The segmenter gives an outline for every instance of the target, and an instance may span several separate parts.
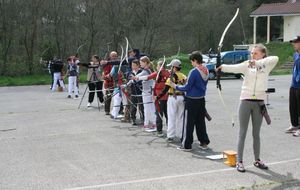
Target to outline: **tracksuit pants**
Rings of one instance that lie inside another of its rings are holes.
[[[207,134],[205,120],[205,115],[206,111],[205,106],[205,98],[195,99],[186,98],[185,101],[184,122],[183,126],[182,145],[184,148],[188,149],[192,148],[194,127],[196,127],[196,131],[197,137],[201,144],[205,144],[209,145],[210,141]]]
[[[157,112],[156,123],[157,127],[157,131],[160,132],[162,132],[163,126],[163,117],[167,118],[166,119],[166,124],[168,124],[168,120],[167,107],[167,100],[159,100],[160,113]]]
[[[52,87],[52,91],[56,91],[57,86],[58,82],[57,84],[58,80],[60,85],[63,89],[64,90],[65,90],[65,86],[63,81],[61,77],[61,72],[54,72],[53,77],[54,78],[53,81],[54,79]]]
[[[102,89],[103,81],[98,81],[96,82],[89,82],[88,86],[89,88],[89,92],[90,90],[88,100],[89,103],[92,103],[94,99],[95,91],[98,91],[96,92],[100,102],[102,103],[104,101]]]
[[[114,93],[118,93],[114,95],[113,100],[113,108],[111,112],[111,114],[114,118],[118,118],[117,117],[119,114],[120,109],[122,101],[123,103],[123,105],[127,105],[128,103],[127,99],[124,94],[122,94],[121,90],[118,92],[115,91]]]
[[[70,95],[71,97],[73,90],[74,92],[74,94],[78,96],[78,92],[77,81],[77,77],[75,76],[69,76],[68,79],[68,95]]]
[[[110,112],[110,108],[112,99],[113,90],[111,89],[106,89],[105,92],[105,99],[104,97],[105,101],[105,112],[108,113]]]
[[[289,98],[289,106],[290,118],[292,126],[296,127],[300,126],[300,89],[290,87]]]
[[[153,104],[152,94],[150,93],[143,93],[142,96],[144,107],[144,124],[145,126],[150,125],[156,125],[156,116],[155,111],[156,113],[154,102]]]
[[[183,119],[184,113],[184,97],[179,95],[175,97],[171,95],[170,94],[167,103],[167,109],[168,121],[167,136],[168,138],[172,138],[176,137],[181,138],[182,136]]]

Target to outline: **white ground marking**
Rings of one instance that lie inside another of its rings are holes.
[[[143,179],[138,180],[134,180],[121,182],[111,183],[96,185],[87,186],[77,187],[65,189],[66,190],[85,190],[99,188],[104,187],[117,186],[131,184],[141,183],[146,182],[163,180],[176,178],[192,176],[208,174],[222,172],[231,171],[236,169],[234,168],[226,168],[224,169],[212,170],[200,172],[183,174],[177,175],[164,176],[160,177]],[[275,165],[287,163],[300,161],[300,159],[290,159],[292,160],[287,160],[269,163],[268,162],[269,167],[271,165]],[[251,165],[249,166],[244,167],[246,168],[251,168],[255,166]]]

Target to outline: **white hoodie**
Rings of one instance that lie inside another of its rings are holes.
[[[278,61],[278,57],[276,56],[270,56],[263,59],[257,60],[255,61],[255,65],[254,67],[250,67],[249,61],[246,61],[239,64],[233,65],[227,65],[223,64],[222,66],[222,70],[223,72],[239,74],[240,73],[244,75],[244,81],[242,87],[241,95],[240,98],[241,100],[250,99],[264,100],[266,97],[266,91],[268,87],[268,76],[272,69],[274,68]]]

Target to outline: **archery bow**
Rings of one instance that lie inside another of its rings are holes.
[[[49,47],[47,48],[42,52],[41,57],[42,58],[45,53],[51,48]]]
[[[235,14],[224,30],[219,43],[218,45],[218,49],[217,58],[216,68],[219,68],[221,65],[221,50],[223,45],[223,41],[226,34],[231,25],[235,20],[238,15],[239,11],[239,9],[238,7]],[[234,119],[233,115],[229,110],[224,101],[221,91],[222,90],[220,80],[221,74],[221,70],[218,70],[217,73],[217,77],[216,84],[219,96],[223,105],[226,110],[230,115],[232,123],[232,126],[234,126]]]
[[[49,47],[45,49],[42,53],[40,59],[40,64],[45,64],[47,67],[48,61],[46,60],[47,61],[43,61],[43,57],[46,52],[51,48]],[[49,69],[49,67],[47,68]],[[49,71],[49,72],[50,72],[51,71]]]
[[[163,62],[157,74],[155,82],[156,80],[156,83],[159,77],[159,75],[166,61],[166,58],[164,54],[163,58],[164,56]]]
[[[120,62],[118,70],[118,83],[120,90],[126,97],[127,101],[131,103],[131,101],[128,94],[122,86],[123,85],[122,76],[121,69],[123,61],[125,61],[126,60],[128,64],[128,51],[129,43],[127,37],[125,37],[126,43],[126,47],[125,52],[124,54],[124,50],[123,46],[120,45],[122,52],[120,60]]]
[[[109,53],[110,49],[110,44],[112,44],[112,42],[108,42],[107,44],[106,42],[107,48],[105,53],[104,54],[104,58],[103,56],[104,60],[108,60],[109,55],[110,51]]]
[[[158,72],[157,71],[157,75],[155,81],[155,85],[157,84],[159,77],[160,74],[162,69],[163,69],[164,65],[166,61],[166,58],[164,54],[164,56],[163,63],[162,63],[160,68]],[[158,115],[162,120],[162,117],[160,113],[161,112],[159,102],[159,101],[156,97],[154,104],[155,102],[155,106],[157,110]]]
[[[125,57],[125,59],[128,64],[128,56],[129,46],[129,42],[127,37],[125,37],[126,43],[126,49],[125,54],[126,52]]]
[[[77,48],[75,57],[78,57],[79,53],[79,51],[82,47],[86,45],[86,43],[81,44],[78,48]]]

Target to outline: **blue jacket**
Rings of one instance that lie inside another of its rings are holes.
[[[188,77],[187,82],[185,85],[181,86],[176,86],[176,90],[182,91],[186,92],[186,97],[195,99],[204,97],[206,94],[206,92],[208,80],[203,78],[197,68],[193,68],[189,73]]]
[[[300,88],[300,53],[296,52],[294,55],[294,62],[293,69],[292,82],[291,87],[296,88]]]

